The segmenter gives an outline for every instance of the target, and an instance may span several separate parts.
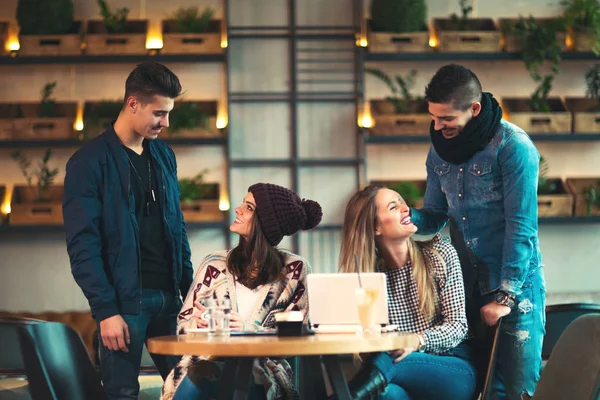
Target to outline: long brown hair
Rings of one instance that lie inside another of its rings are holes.
[[[375,230],[377,223],[377,209],[375,201],[376,195],[384,186],[370,185],[353,195],[346,206],[342,235],[342,242],[339,260],[339,271],[344,272],[357,272],[354,257],[356,255],[360,272],[367,273],[376,271],[377,266],[385,268],[385,263],[380,255],[375,238]],[[433,260],[428,256],[423,255],[426,248],[434,258],[436,257],[443,261],[437,252],[433,248],[430,241],[418,242],[409,237],[409,257],[413,266],[412,276],[417,285],[419,301],[419,307],[426,320],[431,319],[435,314],[437,295],[435,284],[431,275],[430,266]]]
[[[252,220],[250,232],[248,240],[241,236],[238,244],[229,254],[227,260],[227,266],[229,270],[237,279],[243,285],[251,289],[274,282],[282,276],[282,272],[285,265],[285,257],[283,253],[268,243],[264,235],[258,219],[254,213]]]

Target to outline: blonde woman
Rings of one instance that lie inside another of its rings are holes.
[[[464,291],[460,263],[456,252],[449,241],[438,236],[427,242],[416,242],[411,237],[417,230],[410,220],[409,208],[398,193],[385,187],[371,185],[354,195],[346,206],[340,261],[341,272],[356,272],[355,254],[361,272],[382,272],[386,274],[390,323],[398,325],[399,331],[412,333],[408,339],[409,346],[386,353],[379,353],[371,355],[362,369],[349,384],[354,399],[382,398],[387,399],[472,399],[476,385],[476,370],[471,360],[469,348],[464,342],[468,330],[465,309]]]

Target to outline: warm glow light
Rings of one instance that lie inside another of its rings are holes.
[[[433,36],[431,36],[429,40],[429,46],[433,48],[437,47],[438,43],[437,38]]]
[[[74,125],[74,129],[77,131],[82,131],[84,128],[84,124],[82,120],[77,120]]]
[[[360,47],[364,47],[363,48],[368,46],[368,42],[366,37],[361,37],[359,43]]]
[[[146,50],[159,50],[163,48],[162,27],[162,21],[149,21],[146,42]]]
[[[221,36],[220,47],[224,49],[228,47],[228,43],[227,28],[224,20],[222,20],[221,23]]]
[[[0,200],[4,201],[3,202],[1,209],[2,214],[3,214],[7,215],[11,213],[11,203],[10,205],[11,197],[11,192],[13,191],[8,188],[6,188],[5,198]]]
[[[219,210],[222,211],[227,211],[231,208],[230,207],[229,201],[225,199],[221,199],[219,203]]]
[[[78,102],[77,106],[77,110],[75,122],[73,126],[76,131],[82,131],[84,128],[83,116],[84,106],[83,102]]]
[[[569,50],[573,50],[575,44],[574,37],[572,37],[576,34],[571,30],[570,29],[566,36],[565,41],[566,48]]]
[[[151,50],[158,50],[163,48],[163,42],[162,38],[148,38],[146,42],[146,49]]]
[[[224,129],[226,126],[227,128],[228,122],[227,117],[222,115],[220,115],[217,117],[216,124],[217,129]]]
[[[371,113],[371,106],[369,101],[366,101],[363,106],[359,108],[358,119],[357,123],[359,127],[364,128],[372,128],[374,125],[374,120]]]
[[[17,38],[16,40],[8,41],[7,44],[7,50],[10,51],[18,51],[20,48],[20,44]]]
[[[226,37],[221,39],[220,47],[223,48],[223,49],[228,47],[228,40]]]

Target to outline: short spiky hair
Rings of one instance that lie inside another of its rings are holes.
[[[463,111],[469,108],[473,101],[481,101],[482,93],[481,83],[475,74],[469,69],[461,65],[453,64],[449,64],[440,68],[433,77],[425,89],[425,97],[428,102],[444,104],[452,103],[455,108]]]
[[[131,72],[126,81],[125,94],[124,101],[126,102],[128,97],[133,96],[138,97],[141,102],[149,102],[154,95],[164,96],[173,99],[177,98],[181,94],[182,88],[178,78],[172,71],[162,64],[154,62],[145,62],[137,65],[135,69]]]

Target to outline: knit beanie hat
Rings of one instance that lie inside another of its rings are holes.
[[[314,201],[300,198],[296,193],[286,188],[274,184],[264,183],[258,183],[249,187],[248,191],[252,193],[256,202],[256,209],[255,214],[259,219],[262,230],[268,242],[273,246],[275,246],[280,243],[284,236],[290,236],[300,230],[307,230],[312,229],[320,223],[322,218],[322,210],[320,205]]]

